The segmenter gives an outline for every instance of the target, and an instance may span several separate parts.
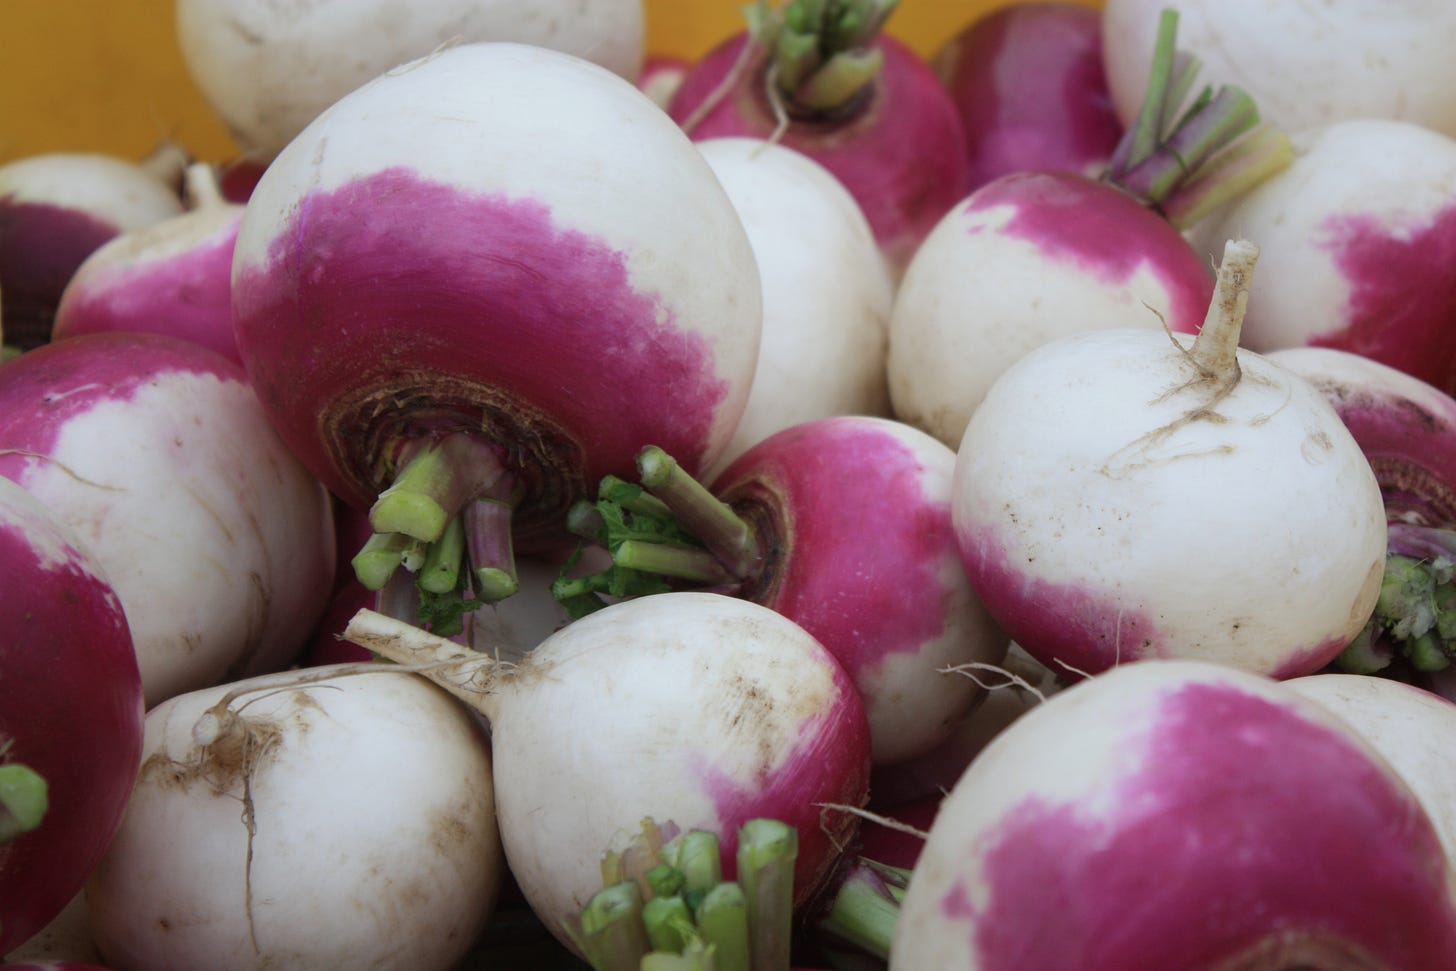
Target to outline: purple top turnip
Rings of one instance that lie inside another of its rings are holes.
[[[662,440],[696,470],[722,452],[743,409],[758,352],[761,300],[754,255],[732,204],[690,139],[633,84],[579,57],[520,43],[459,45],[383,75],[334,103],[268,167],[247,205],[234,255],[234,327],[250,378],[282,438],[332,491],[357,509],[369,509],[380,546],[422,544],[444,551],[446,533],[463,519],[471,568],[458,574],[496,598],[515,589],[509,555],[553,550],[563,544],[565,512],[605,474],[627,472],[641,447]]]
[[[140,761],[143,702],[141,679],[125,613],[100,564],[59,517],[14,483],[0,478],[0,669],[3,673],[4,701],[0,706],[0,956],[11,952],[46,926],[79,891],[119,827]]]

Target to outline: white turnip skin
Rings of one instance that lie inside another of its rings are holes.
[[[250,377],[282,438],[331,490],[357,509],[368,509],[394,478],[403,446],[454,435],[496,455],[511,485],[515,548],[524,555],[560,546],[565,510],[608,472],[629,473],[638,449],[664,439],[685,464],[700,470],[724,450],[745,404],[758,352],[761,300],[754,256],[734,207],[690,139],[631,83],[584,59],[518,43],[460,45],[388,73],[335,102],[269,166],[248,202],[234,255],[233,305],[236,336]]]
[[[197,162],[188,169],[189,211],[143,228],[122,233],[93,252],[75,271],[56,308],[52,337],[58,339],[81,334],[120,331],[166,333],[200,344],[241,364],[232,328],[230,280],[233,250],[244,206],[223,199],[211,166]]]
[[[327,0],[281,5],[263,0],[177,0],[175,7],[179,47],[190,74],[245,155],[257,162],[268,162],[317,115],[339,98],[385,71],[446,46],[483,41],[511,41],[557,50],[593,61],[632,81],[642,66],[646,27],[642,0],[533,0],[529,5],[505,0],[450,0],[422,5],[403,0]]]
[[[140,759],[143,709],[142,684],[126,615],[99,562],[60,517],[14,483],[0,477],[0,670],[3,674],[4,702],[0,707],[0,764],[8,772],[24,765],[44,783],[47,806],[37,825],[20,825],[10,796],[0,806],[0,956],[10,953],[48,925],[77,893],[119,827]]]
[[[657,105],[665,110],[692,63],[689,59],[665,54],[647,55],[636,81],[637,86]]]
[[[1024,354],[1056,338],[1105,328],[1135,326],[1192,333],[1201,326],[1214,286],[1208,264],[1168,221],[1113,186],[1069,172],[1017,172],[986,184],[948,212],[918,249],[898,287],[890,319],[887,370],[894,415],[957,448],[969,419],[997,377]]]
[[[180,214],[184,205],[175,189],[147,168],[129,160],[104,154],[67,152],[28,156],[0,166],[0,286],[4,299],[0,314],[5,320],[6,341],[24,350],[35,347],[49,340],[55,308],[70,277],[91,252],[122,232],[137,229]]]
[[[1060,675],[1099,672],[1120,662],[1155,657],[1191,657],[1218,661],[1280,678],[1312,673],[1338,655],[1369,620],[1379,594],[1386,543],[1386,520],[1378,482],[1358,445],[1318,389],[1289,371],[1235,346],[1256,248],[1235,240],[1226,252],[1214,301],[1198,338],[1133,328],[1103,330],[1061,339],[1031,352],[1002,374],[971,418],[958,453],[952,515],[968,576],[981,600],[1018,645]]]
[[[1104,172],[1125,127],[1111,105],[1102,59],[1101,16],[1096,9],[1081,3],[1015,2],[981,14],[945,41],[930,61],[957,106],[966,133],[970,176],[968,192],[1012,172],[1055,170],[1095,177]]]
[[[1456,391],[1456,277],[1449,269],[1456,254],[1456,139],[1409,122],[1358,118],[1292,134],[1295,156],[1290,165],[1198,225],[1192,237],[1201,253],[1216,254],[1226,236],[1238,233],[1260,242],[1262,270],[1252,285],[1243,345],[1258,352],[1308,345],[1332,347],[1358,353],[1412,374],[1448,393]]]
[[[1238,85],[1254,96],[1266,121],[1291,132],[1352,118],[1390,118],[1407,120],[1456,137],[1456,104],[1445,94],[1456,85],[1456,61],[1449,56],[1456,41],[1456,8],[1443,0],[1402,0],[1384,3],[1338,0],[1316,4],[1286,3],[1275,0],[1179,0],[1180,46],[1201,59],[1209,82]],[[1125,124],[1137,115],[1146,81],[1160,10],[1170,5],[1163,0],[1108,0],[1102,5],[1105,69],[1113,103]]]
[[[752,41],[748,30],[727,38],[697,61],[683,78],[668,105],[668,113],[696,138],[747,137],[774,140],[809,156],[833,173],[858,201],[896,278],[919,244],[944,213],[968,192],[965,147],[961,124],[949,95],[921,56],[895,37],[879,32],[866,47],[884,58],[876,77],[843,103],[823,111],[797,105],[790,99],[785,108],[786,128],[766,93],[771,62],[762,44],[755,56],[743,50]]]
[[[1390,763],[1423,804],[1441,838],[1448,859],[1456,866],[1456,742],[1456,704],[1424,689],[1389,678],[1359,674],[1327,673],[1291,679],[1285,682],[1292,690],[1327,707],[1341,718]]]
[[[1432,821],[1396,771],[1332,712],[1276,682],[1223,664],[1150,660],[1120,667],[1063,691],[1013,723],[969,767],[939,809],[914,873],[896,927],[890,968],[1007,971],[1123,971],[1134,968],[1178,968],[1187,971],[1264,971],[1308,967],[1331,971],[1442,971],[1456,952],[1456,881]]]
[[[333,530],[326,491],[288,451],[272,429],[245,375],[235,363],[193,343],[158,334],[115,333],[77,336],[40,347],[6,364],[0,374],[0,475],[14,480],[52,509],[83,541],[103,566],[128,616],[149,707],[178,692],[282,667],[297,653],[324,605],[334,568]]]
[[[421,673],[445,685],[490,720],[500,831],[511,870],[532,910],[564,945],[573,946],[564,928],[602,885],[601,858],[621,838],[639,832],[644,819],[718,834],[726,877],[733,878],[738,829],[747,818],[781,819],[799,831],[794,883],[795,904],[803,906],[822,885],[857,828],[857,815],[820,809],[823,804],[862,806],[867,796],[870,750],[863,705],[844,671],[812,636],[787,618],[756,604],[711,593],[675,592],[620,602],[578,620],[540,644],[515,665],[506,666],[404,623],[362,610],[346,631],[346,637],[391,659],[424,667]]]
[[[895,288],[865,216],[845,187],[825,168],[806,155],[788,147],[756,138],[706,138],[697,144],[738,211],[756,257],[763,294],[763,326],[755,377],[743,414],[717,470],[767,436],[801,422],[837,415],[889,415],[889,402],[885,363],[888,320]]]
[[[105,962],[121,971],[360,968],[441,971],[465,955],[492,911],[503,874],[487,736],[478,720],[445,693],[415,676],[379,665],[343,665],[266,675],[173,697],[148,713],[141,771],[122,828],[86,887],[92,925]]]

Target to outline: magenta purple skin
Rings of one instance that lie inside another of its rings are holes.
[[[197,343],[242,364],[233,333],[231,310],[231,268],[241,211],[225,227],[190,249],[164,259],[148,260],[126,267],[111,265],[86,272],[68,289],[57,310],[53,335],[57,339],[89,333],[128,331],[170,334]]]
[[[1456,948],[1456,914],[1448,893],[1445,857],[1438,836],[1416,800],[1367,754],[1334,729],[1308,720],[1287,707],[1228,686],[1192,683],[1160,700],[1138,772],[1116,781],[1116,791],[1098,804],[1116,807],[1109,818],[1098,819],[1075,806],[1029,796],[1005,814],[1002,823],[978,842],[988,894],[984,907],[973,903],[966,883],[958,880],[939,902],[943,915],[964,925],[983,971],[1071,971],[1075,969],[1210,968],[1280,934],[1350,942],[1375,958],[1380,966],[1413,971],[1447,971]]]
[[[1110,287],[1124,287],[1139,270],[1150,273],[1170,295],[1165,324],[1176,332],[1195,333],[1201,328],[1212,299],[1214,275],[1211,267],[1170,223],[1120,190],[1095,180],[1064,172],[1027,172],[1008,175],[986,184],[965,200],[965,214],[1003,206],[1013,207],[1014,213],[1004,226],[995,229],[978,225],[967,228],[970,233],[990,232],[1034,243],[1050,262],[1063,262],[1106,283]]]
[[[921,57],[896,38],[883,34],[875,44],[885,57],[882,74],[864,108],[841,119],[794,122],[783,134],[779,143],[809,156],[835,175],[861,206],[877,241],[896,265],[902,266],[934,225],[968,193],[966,149],[962,125],[948,92]],[[693,139],[740,136],[768,139],[779,124],[762,92],[763,70],[745,71],[731,93],[688,132]],[[748,35],[742,32],[711,51],[688,71],[668,105],[669,115],[680,124],[684,123],[734,68]]]
[[[74,896],[99,861],[124,812],[141,754],[143,699],[140,675],[126,618],[109,585],[73,546],[64,564],[44,565],[36,548],[37,534],[49,528],[24,507],[17,509],[0,498],[0,609],[0,670],[4,671],[5,701],[0,706],[0,742],[10,745],[0,762],[21,762],[38,771],[47,781],[50,806],[41,827],[0,849],[0,954],[16,948],[49,923]]]
[[[6,342],[25,350],[39,346],[50,339],[55,311],[67,283],[86,257],[121,232],[120,227],[77,209],[50,204],[21,202],[10,196],[0,197],[0,313]]]
[[[914,653],[944,634],[947,615],[960,606],[942,575],[960,567],[948,499],[930,499],[921,484],[928,473],[919,456],[880,420],[838,417],[808,421],[775,434],[740,455],[713,483],[713,492],[726,503],[752,502],[761,489],[775,499],[768,507],[779,523],[776,577],[760,602],[801,625],[823,644],[856,682],[874,673],[889,654]],[[947,449],[944,475],[949,478],[955,455]]]
[[[334,191],[307,194],[273,238],[265,264],[238,268],[234,280],[234,325],[244,362],[271,419],[293,451],[333,492],[357,508],[368,508],[376,496],[361,485],[374,471],[346,469],[329,450],[322,425],[339,399],[402,383],[426,389],[445,378],[475,382],[493,389],[504,406],[541,412],[576,439],[584,454],[583,481],[594,483],[607,473],[634,477],[636,452],[657,443],[694,472],[707,460],[714,423],[729,394],[729,383],[716,375],[714,350],[706,338],[682,329],[659,295],[632,289],[625,252],[556,222],[544,201],[465,192],[398,167],[356,179]]]
[[[734,879],[738,829],[752,818],[773,818],[797,828],[799,843],[794,882],[795,907],[805,904],[830,876],[842,850],[858,829],[858,817],[848,813],[822,811],[821,804],[862,806],[868,797],[871,762],[870,730],[863,705],[842,669],[826,656],[822,662],[832,669],[837,691],[831,701],[801,724],[796,744],[775,768],[746,786],[710,764],[700,767],[700,784],[716,807],[725,878]]]
[[[1425,381],[1449,394],[1456,393],[1456,203],[1435,213],[1429,226],[1404,238],[1394,234],[1375,217],[1362,215],[1331,217],[1322,228],[1322,247],[1330,252],[1339,271],[1350,287],[1350,297],[1340,327],[1307,340],[1310,345],[1338,348],[1367,356]]]
[[[1111,102],[1103,65],[1100,13],[1079,3],[1015,3],[974,20],[938,53],[934,65],[958,109],[967,136],[969,191],[1010,172],[1052,170],[1086,174],[1105,166],[1124,131]]]
[[[101,405],[131,400],[141,388],[155,384],[164,375],[175,372],[211,375],[221,381],[246,385],[246,377],[239,365],[196,344],[165,335],[130,333],[83,335],[45,345],[15,358],[3,366],[4,381],[0,381],[0,449],[18,449],[44,456],[50,453],[66,424]],[[0,454],[0,475],[22,483],[29,468],[44,460],[33,455]]]
[[[986,608],[1011,639],[1064,680],[1075,680],[1081,673],[1097,674],[1118,664],[1143,659],[1191,655],[1192,646],[1173,644],[1158,626],[1156,617],[1120,605],[1114,592],[1088,585],[1043,581],[1007,557],[1006,545],[995,526],[978,526],[962,523],[956,529],[958,548],[971,585]],[[1287,648],[1272,670],[1259,672],[1280,679],[1314,673],[1335,658],[1348,642],[1334,636],[1314,644]]]

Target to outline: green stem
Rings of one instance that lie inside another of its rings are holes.
[[[762,557],[754,530],[747,522],[687,472],[660,447],[648,446],[639,453],[637,463],[643,486],[664,503],[685,529],[700,540],[718,559],[735,580],[746,580],[761,562]]]
[[[642,917],[652,949],[656,951],[681,952],[695,936],[693,916],[687,904],[680,895],[654,897],[643,904]]]
[[[48,787],[45,779],[36,771],[21,763],[0,764],[0,846],[36,829],[43,821],[48,809]]]
[[[778,96],[799,114],[832,115],[851,106],[882,73],[883,55],[873,47],[899,0],[790,0],[772,8],[765,0],[746,10],[750,40],[768,51]]]
[[[1139,165],[1152,154],[1158,143],[1166,120],[1176,109],[1169,110],[1170,93],[1183,87],[1183,83],[1174,83],[1174,72],[1177,61],[1176,36],[1178,17],[1176,10],[1164,9],[1160,17],[1148,82],[1138,117],[1124,137],[1126,148],[1120,147],[1113,160],[1119,170]]]
[[[640,971],[724,971],[723,965],[716,958],[714,950],[710,946],[698,941],[689,943],[681,953],[664,953],[654,952],[644,956],[641,962]]]
[[[1239,88],[1224,87],[1196,112],[1183,119],[1151,156],[1118,178],[1118,184],[1137,197],[1160,207],[1168,197],[1219,150],[1255,127],[1258,122],[1258,113],[1252,98]]]
[[[685,893],[703,895],[722,882],[721,847],[716,834],[703,830],[689,830],[668,841],[663,848],[663,858],[683,874]]]
[[[467,433],[452,433],[439,438],[412,443],[403,464],[390,487],[380,494],[370,511],[371,527],[378,533],[400,532],[427,543],[438,541],[449,521],[458,515],[470,499],[485,492],[505,474],[493,446]]]
[[[1294,160],[1294,150],[1289,138],[1283,131],[1263,125],[1211,159],[1192,176],[1163,200],[1161,207],[1164,215],[1172,225],[1181,230],[1193,226],[1212,212],[1244,194],[1274,174],[1287,167]]]
[[[775,971],[789,967],[792,939],[794,865],[797,855],[797,831],[791,826],[773,819],[753,819],[744,823],[738,834],[737,882],[742,886],[747,908],[751,967],[756,971]]]
[[[819,930],[877,957],[887,960],[909,871],[894,871],[858,860],[848,865],[845,877],[834,897],[829,912],[818,924]]]
[[[455,590],[459,580],[465,547],[465,534],[462,519],[457,517],[449,521],[439,540],[428,546],[424,562],[418,574],[417,581],[421,589],[428,592],[442,594]]]
[[[627,540],[619,544],[613,554],[613,563],[629,569],[708,584],[728,584],[738,582],[714,555],[706,550],[665,543],[636,540]]]
[[[581,912],[578,945],[595,971],[638,971],[642,959],[651,949],[642,917],[643,903],[638,885],[634,881],[628,880],[605,887],[596,893]]]
[[[714,949],[715,971],[751,971],[749,938],[748,907],[742,887],[737,882],[720,882],[707,891],[697,907],[696,918],[699,934]]]
[[[373,533],[361,549],[351,560],[351,565],[357,578],[366,589],[377,591],[383,589],[390,578],[403,562],[406,555],[413,547],[418,545],[418,541],[401,533]]]

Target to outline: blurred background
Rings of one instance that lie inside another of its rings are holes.
[[[0,0],[0,162],[48,150],[101,151],[139,159],[164,139],[171,138],[202,160],[225,161],[236,153],[232,142],[187,76],[174,36],[173,0]],[[647,0],[647,51],[695,58],[743,27],[742,0]],[[889,31],[928,57],[948,37],[976,17],[1005,4],[1006,0],[903,0],[888,22]]]

